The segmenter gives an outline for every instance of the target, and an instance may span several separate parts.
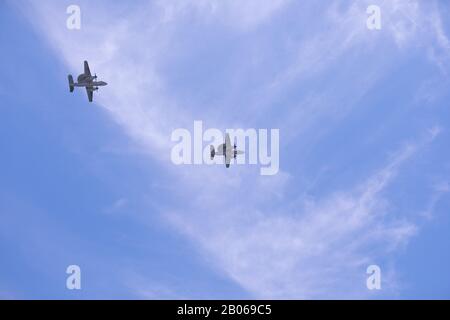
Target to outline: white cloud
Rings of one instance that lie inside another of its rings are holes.
[[[204,0],[177,1],[170,0],[162,0],[157,1],[158,5],[164,9],[163,22],[174,22],[182,16],[195,12],[198,18],[211,22],[216,22],[218,20],[232,28],[236,28],[243,31],[253,29],[266,20],[277,11],[284,7],[291,0],[280,0],[266,1],[262,2],[258,0],[236,1]]]
[[[431,220],[435,218],[435,213],[436,207],[441,199],[443,197],[447,195],[450,191],[450,186],[449,182],[445,181],[439,181],[441,182],[434,184],[432,195],[425,209],[419,214],[426,219]]]

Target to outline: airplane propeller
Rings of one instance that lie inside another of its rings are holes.
[[[235,160],[237,156],[238,155],[244,154],[244,152],[240,150],[237,150],[237,146],[235,143],[233,147],[234,149],[234,153],[233,151],[234,155]]]

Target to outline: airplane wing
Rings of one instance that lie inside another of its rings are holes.
[[[91,76],[91,74],[89,66],[87,61],[84,61],[84,74],[90,76]]]
[[[225,157],[225,162],[226,168],[229,168],[230,167],[231,157],[229,154],[226,154]]]
[[[226,134],[225,143],[225,155],[224,153],[225,159],[225,163],[227,168],[229,168],[231,160],[231,158],[233,147],[232,147],[229,134]]]
[[[228,151],[233,149],[233,148],[231,144],[230,138],[229,134],[226,134],[225,143],[227,152]]]
[[[93,100],[93,92],[92,87],[86,87],[86,90],[89,102],[92,102]]]

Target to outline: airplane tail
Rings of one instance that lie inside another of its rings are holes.
[[[73,92],[74,90],[74,83],[72,75],[68,75],[68,79],[69,83],[70,92]]]
[[[214,146],[210,145],[210,156],[211,160],[213,160],[215,156],[215,151]]]

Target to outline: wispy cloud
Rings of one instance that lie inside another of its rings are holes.
[[[169,0],[170,1],[157,1],[158,6],[162,7],[164,10],[163,22],[173,22],[185,15],[196,14],[199,19],[211,22],[217,22],[217,20],[232,28],[236,28],[241,31],[245,31],[250,30],[262,23],[269,18],[276,12],[284,7],[291,0],[276,0],[268,2],[263,2],[255,0],[250,0],[243,2],[229,1],[225,2],[217,0],[194,0],[181,2]]]
[[[423,147],[434,139],[434,135],[428,134],[425,138],[407,145],[395,153],[387,165],[373,174],[363,183],[348,190],[336,191],[322,199],[306,198],[290,202],[280,201],[272,212],[268,212],[263,209],[266,203],[256,206],[252,202],[240,201],[228,209],[216,210],[212,218],[210,208],[217,207],[215,199],[203,199],[201,206],[195,206],[195,216],[184,213],[173,213],[168,216],[178,229],[197,241],[205,251],[225,272],[257,297],[270,298],[359,297],[370,296],[365,286],[365,268],[385,254],[406,243],[417,230],[417,225],[404,219],[396,219],[389,216],[389,201],[382,194],[402,165]],[[395,279],[391,279],[383,294],[394,295]]]
[[[90,10],[79,34],[65,29],[65,8],[43,1],[26,11],[38,29],[60,55],[73,73],[81,69],[81,61],[88,59],[110,84],[95,99],[133,140],[167,171],[167,185],[173,185],[172,192],[180,197],[181,202],[163,210],[162,215],[178,231],[198,245],[207,261],[257,297],[291,298],[336,297],[345,292],[348,298],[369,295],[365,287],[365,266],[405,243],[417,232],[417,226],[407,219],[390,217],[389,197],[383,193],[403,164],[439,134],[439,130],[432,130],[427,136],[398,150],[385,167],[374,172],[352,187],[334,191],[322,197],[292,195],[292,175],[284,170],[274,177],[261,177],[251,168],[235,168],[227,172],[214,167],[175,167],[169,162],[170,130],[180,126],[190,127],[194,119],[190,109],[179,100],[174,87],[170,86],[159,66],[172,62],[167,57],[182,39],[177,32],[183,27],[179,25],[193,14],[206,26],[219,22],[228,28],[226,32],[241,34],[255,32],[280,11],[286,10],[293,2],[283,1],[266,2],[263,6],[259,1],[234,2],[202,1],[183,2],[159,1],[137,8],[117,9],[123,17],[116,13],[115,7],[101,10],[102,3],[81,3]],[[309,36],[300,36],[283,57],[288,62],[262,81],[261,94],[250,103],[246,112],[241,104],[226,106],[229,113],[242,115],[243,119],[254,118],[243,124],[255,124],[268,112],[278,107],[278,99],[295,85],[304,84],[343,63],[348,66],[356,51],[364,53],[372,41],[365,28],[365,7],[357,2],[344,6],[340,3],[326,8],[325,27]],[[388,69],[381,59],[341,91],[341,86],[331,87],[322,94],[305,93],[298,103],[292,103],[284,110],[278,109],[276,122],[285,125],[287,139],[293,139],[301,132],[306,137],[315,136],[326,127],[322,121],[331,117],[340,119],[357,105],[359,100]],[[405,46],[413,35],[400,25],[389,26],[397,50]],[[208,120],[224,128],[230,125],[226,120],[235,119],[217,111],[205,113]],[[442,29],[435,28],[439,43],[445,48],[448,43]],[[392,280],[384,292],[388,294],[395,291],[395,270],[390,270]],[[351,80],[354,75],[341,71],[340,76],[329,81]],[[417,5],[408,14],[420,20]],[[257,55],[254,60],[263,64],[268,56]],[[395,11],[400,2],[396,1],[385,5]],[[143,287],[139,291],[152,297],[154,292]],[[237,74],[244,63],[234,67]],[[269,48],[269,39],[260,48]],[[207,105],[199,105],[200,110],[207,109]]]
[[[448,182],[444,182],[440,181],[442,182],[437,183],[433,186],[433,190],[431,198],[425,209],[421,213],[421,215],[425,218],[429,220],[431,220],[435,218],[435,213],[436,207],[441,199],[443,197],[447,195],[450,191],[450,185]]]

